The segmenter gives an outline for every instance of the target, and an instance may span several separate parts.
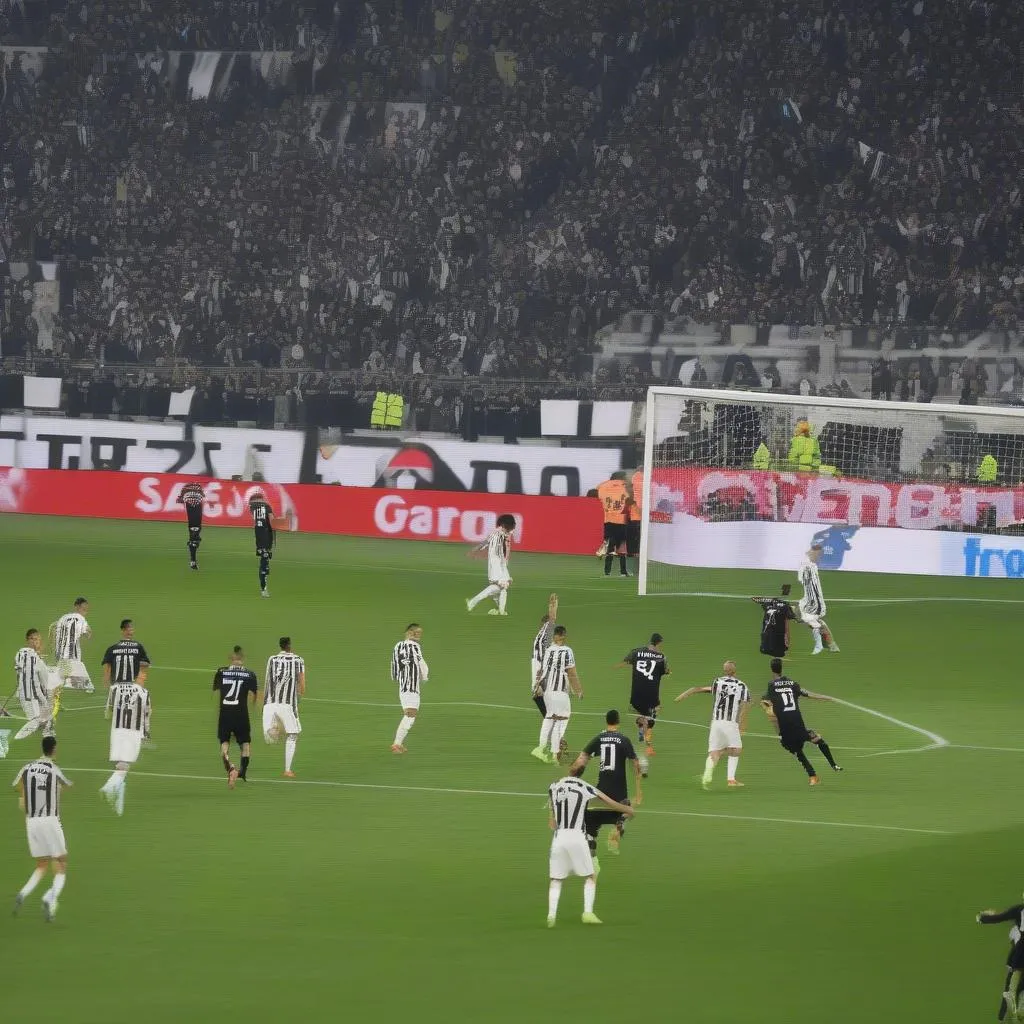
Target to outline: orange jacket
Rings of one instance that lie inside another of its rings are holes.
[[[602,504],[604,523],[624,524],[627,518],[626,505],[628,497],[628,493],[624,482],[620,480],[607,480],[597,488],[598,497]]]
[[[637,522],[642,519],[643,473],[639,471],[633,474],[631,483],[632,487],[632,496],[633,500],[629,508],[629,517],[630,521]]]

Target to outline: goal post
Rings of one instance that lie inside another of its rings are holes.
[[[642,518],[638,578],[640,595],[694,593],[695,570],[734,569],[794,570],[812,542],[823,545],[821,568],[901,574],[1024,578],[1024,542],[1007,539],[1024,533],[1024,408],[911,403],[679,387],[650,387],[647,396],[641,502]]]

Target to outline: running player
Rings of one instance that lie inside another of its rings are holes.
[[[26,722],[13,738],[17,740],[24,739],[42,727],[44,736],[52,736],[54,731],[53,712],[53,698],[60,681],[59,673],[47,667],[41,655],[42,639],[38,630],[33,628],[26,632],[26,643],[17,653],[14,661],[17,683],[17,694],[26,718]]]
[[[662,650],[663,638],[660,633],[653,633],[648,645],[633,649],[615,668],[632,668],[630,703],[637,715],[638,742],[645,745],[645,754],[649,757],[655,754],[653,746],[653,730],[661,703],[660,688],[662,678],[671,671]],[[641,761],[642,771],[647,772],[646,762]]]
[[[764,609],[760,637],[760,652],[771,657],[786,657],[790,644],[790,621],[799,621],[790,603],[784,599],[791,593],[791,585],[785,583],[781,589],[782,597],[754,597],[750,599]]]
[[[253,521],[256,552],[259,562],[259,579],[261,596],[267,599],[270,595],[267,586],[275,539],[275,530],[288,527],[291,521],[288,517],[275,517],[272,508],[262,492],[257,491],[249,498],[249,508]]]
[[[483,600],[490,598],[495,601],[496,607],[489,610],[487,614],[505,616],[509,589],[512,579],[509,573],[508,563],[510,555],[512,535],[516,526],[515,516],[509,514],[501,514],[496,521],[496,527],[485,542],[471,549],[468,553],[469,557],[480,557],[485,551],[488,563],[488,586],[478,594],[466,600],[467,611],[471,611]]]
[[[539,745],[530,753],[533,757],[550,764],[557,763],[571,711],[570,694],[578,699],[584,695],[577,673],[574,652],[566,643],[567,629],[560,625],[554,628],[550,645],[545,654],[535,681],[542,686],[545,706],[545,717],[541,727]]]
[[[59,618],[50,628],[51,646],[55,653],[63,687],[74,689],[81,689],[89,693],[94,692],[94,687],[82,659],[81,641],[91,637],[91,630],[85,617],[88,613],[89,604],[86,598],[80,597],[75,600],[73,610]],[[54,715],[59,709],[59,701],[60,691],[57,692]]]
[[[390,751],[403,755],[407,749],[403,743],[416,720],[420,706],[421,684],[428,679],[429,669],[424,659],[421,644],[423,629],[418,623],[410,623],[406,628],[404,638],[394,646],[391,661],[391,678],[399,686],[399,698],[403,713]]]
[[[812,654],[816,655],[822,652],[824,643],[831,652],[840,652],[824,619],[827,610],[821,586],[817,564],[820,559],[823,549],[820,544],[814,544],[808,551],[798,570],[798,578],[803,587],[804,593],[798,604],[801,621],[811,629],[814,640]]]
[[[712,720],[709,734],[708,755],[702,779],[702,787],[707,791],[712,783],[714,770],[723,753],[727,755],[727,781],[729,787],[742,787],[743,783],[737,780],[736,773],[742,749],[742,735],[746,730],[750,701],[750,695],[747,686],[736,677],[736,663],[730,660],[723,663],[723,675],[719,677],[709,686],[689,688],[674,699],[679,702],[697,693],[710,693],[712,697]]]
[[[218,695],[218,723],[217,732],[222,761],[228,776],[228,787],[233,789],[237,780],[246,781],[251,752],[251,724],[248,706],[257,699],[258,681],[255,673],[246,667],[243,649],[236,644],[233,649],[229,665],[218,669],[214,676],[212,688]],[[233,735],[240,748],[240,769],[232,763],[229,756],[230,744]]]
[[[263,705],[262,722],[265,740],[269,743],[276,743],[283,732],[285,737],[284,752],[284,777],[295,778],[292,765],[302,727],[298,715],[298,703],[306,691],[306,679],[304,661],[292,651],[291,638],[286,636],[279,639],[279,652],[269,658],[266,669],[265,686],[261,701]]]
[[[537,681],[537,676],[541,668],[543,658],[550,644],[557,617],[558,603],[558,595],[553,593],[549,595],[547,612],[540,621],[540,627],[534,639],[531,654],[531,661],[530,682],[533,699],[543,718],[546,714],[542,688]]]
[[[189,564],[191,570],[198,570],[197,552],[201,542],[201,536],[203,517],[203,508],[205,497],[203,486],[197,482],[190,482],[183,487],[179,500],[186,510],[188,527],[188,538]]]
[[[151,719],[151,702],[148,690],[137,682],[112,683],[109,690],[106,710],[111,719],[109,759],[116,767],[100,791],[118,815],[122,815],[124,810],[127,773],[132,765],[138,761],[144,739],[148,739]]]

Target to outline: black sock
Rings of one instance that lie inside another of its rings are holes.
[[[269,572],[269,560],[264,557],[261,557],[259,567],[259,577],[261,590],[266,589]]]
[[[241,759],[240,777],[245,780],[247,771],[250,761],[250,757],[243,755]]]
[[[232,766],[229,758],[226,754],[222,754],[222,759],[226,773],[232,771]]]
[[[604,569],[605,575],[609,575],[611,570],[612,565],[614,556],[613,554],[608,554],[605,558],[605,565]]]
[[[831,767],[835,769],[837,766],[830,749],[827,743],[823,739],[819,739],[817,745]]]
[[[197,545],[193,542],[188,542],[188,548],[189,552],[190,562],[195,562],[197,553]]]
[[[794,752],[794,755],[803,767],[809,777],[813,777],[816,776],[816,771],[811,763],[801,749]]]
[[[626,561],[626,556],[620,554],[619,559],[620,575],[626,575],[628,571]]]

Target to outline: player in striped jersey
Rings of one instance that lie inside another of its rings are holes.
[[[723,663],[723,675],[715,679],[711,686],[691,687],[676,698],[676,703],[696,693],[710,693],[712,697],[712,718],[709,739],[707,760],[701,782],[704,789],[709,789],[713,779],[714,770],[723,753],[727,755],[727,778],[729,787],[743,787],[742,783],[735,778],[742,747],[742,735],[746,730],[750,704],[750,695],[747,686],[736,677],[736,663],[730,660]]]
[[[410,623],[406,628],[404,638],[396,644],[393,650],[390,670],[391,678],[399,686],[399,698],[403,713],[391,747],[392,752],[402,754],[406,752],[404,741],[415,723],[420,705],[421,684],[429,679],[429,669],[424,659],[420,641],[424,632],[418,623]]]
[[[490,598],[496,602],[496,608],[490,609],[488,614],[505,616],[509,588],[512,582],[508,567],[511,545],[511,538],[516,526],[515,516],[509,514],[501,514],[496,521],[496,527],[485,542],[470,550],[469,556],[474,557],[486,552],[488,564],[488,586],[478,594],[466,600],[467,610],[471,612],[481,601]]]
[[[547,612],[540,621],[540,627],[533,641],[531,656],[530,684],[532,697],[543,718],[546,714],[542,688],[537,681],[537,675],[540,670],[544,655],[550,644],[557,617],[558,601],[558,595],[553,593],[549,595]]]
[[[798,604],[801,621],[811,629],[814,640],[812,654],[816,655],[822,652],[824,643],[829,651],[840,652],[824,619],[827,610],[821,585],[817,563],[820,559],[823,549],[821,545],[815,543],[808,551],[798,570],[798,578],[803,588],[804,593]]]
[[[596,872],[587,838],[585,824],[587,803],[597,798],[618,814],[628,818],[634,817],[634,809],[628,804],[617,802],[580,778],[585,766],[577,761],[568,775],[549,786],[549,826],[554,832],[549,855],[549,887],[547,925],[550,929],[555,925],[563,880],[570,876],[584,877],[584,900],[583,923],[597,925],[602,923],[594,913],[596,894]]]
[[[554,628],[551,643],[546,651],[535,680],[542,688],[545,707],[545,716],[541,727],[539,744],[530,754],[545,763],[557,763],[571,711],[570,693],[579,699],[584,695],[577,673],[574,652],[566,643],[567,629],[560,625]]]
[[[63,686],[74,689],[82,689],[89,693],[94,692],[94,687],[82,660],[81,642],[92,635],[86,617],[89,606],[86,598],[80,597],[74,601],[74,610],[64,615],[50,626],[51,645],[56,657]],[[59,706],[59,693],[58,691],[55,713]]]
[[[205,496],[203,486],[199,483],[194,481],[186,484],[182,489],[179,500],[186,510],[188,529],[188,538],[189,564],[191,570],[198,570],[197,552],[201,542],[201,536]]]
[[[149,691],[137,682],[112,683],[108,694],[106,713],[111,720],[109,759],[116,767],[100,791],[118,815],[122,815],[124,810],[127,774],[130,768],[138,759],[144,738],[148,740],[151,720],[151,701]]]
[[[60,817],[60,798],[62,788],[72,785],[54,761],[57,742],[55,737],[49,736],[42,739],[42,757],[23,766],[14,780],[13,786],[18,788],[20,807],[26,815],[26,828],[30,855],[36,860],[36,869],[14,899],[14,912],[18,913],[25,900],[42,881],[48,867],[52,868],[54,876],[51,887],[42,898],[45,919],[51,922],[58,908],[58,900],[66,881],[67,849]]]
[[[276,743],[283,732],[285,738],[284,749],[284,777],[295,778],[292,767],[301,728],[298,712],[299,699],[306,693],[306,681],[304,660],[293,652],[291,638],[286,636],[279,639],[279,652],[268,659],[264,690],[261,700],[263,707],[262,715],[264,738],[267,743]]]
[[[39,631],[33,628],[26,632],[26,645],[19,649],[14,660],[17,683],[17,694],[26,718],[26,724],[14,735],[16,740],[24,739],[42,727],[46,736],[53,735],[53,695],[59,684],[60,678],[56,670],[48,669],[41,656],[42,640]]]

